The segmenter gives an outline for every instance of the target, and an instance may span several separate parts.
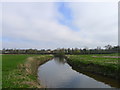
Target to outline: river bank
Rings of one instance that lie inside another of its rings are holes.
[[[115,56],[111,54],[106,54],[108,55],[67,55],[66,57],[67,61],[71,66],[75,68],[75,67],[78,68],[82,71],[86,72],[90,72],[92,73],[101,75],[112,78],[116,80],[120,80],[120,69],[119,58],[115,58],[118,56],[117,55],[116,53]]]
[[[24,55],[3,55],[2,58],[2,65],[3,63],[2,68],[3,66],[2,73],[3,71],[2,76],[3,76],[2,79],[2,88],[40,88],[43,86],[39,85],[39,84],[37,80],[37,74],[38,66],[39,66],[49,60],[53,58],[53,56],[51,55],[26,55],[28,56]]]
[[[82,71],[78,68],[74,68],[68,64],[65,58],[56,58],[58,57],[54,58],[45,63],[40,66],[39,65],[38,72],[38,78],[39,82],[43,87],[48,88],[119,88],[118,83],[116,80],[109,78],[108,78],[104,76],[91,73],[87,72],[80,72]]]
[[[56,82],[58,82],[58,81],[62,83],[61,85],[67,87],[62,81],[68,78],[69,76],[72,83],[73,82],[72,80],[80,80],[80,77],[79,79],[75,79],[72,77],[71,76],[74,72],[75,78],[78,77],[78,76],[83,77],[82,74],[76,74],[74,70],[70,69],[70,66],[75,67],[76,67],[81,71],[90,72],[94,74],[99,74],[104,76],[113,78],[117,80],[120,75],[119,75],[120,73],[118,72],[120,68],[118,61],[117,55],[111,55],[110,54],[106,55],[68,55],[66,56],[67,62],[66,64],[66,60],[58,59],[55,58],[55,60],[49,60],[53,58],[53,55],[13,55],[3,55],[2,58],[2,80],[2,88],[42,88],[42,85],[39,84],[37,72],[38,72],[38,67],[45,66],[46,70],[46,72],[45,73],[45,69],[43,69],[43,73],[41,69],[40,70],[45,78],[46,75],[51,76],[53,77],[51,78],[46,79],[42,79],[46,81],[50,79],[51,79],[50,82],[51,84],[51,80],[55,79],[55,77],[59,76],[59,77],[59,78],[56,78]],[[85,76],[84,80],[88,79],[88,78],[89,77]],[[92,80],[95,85],[97,82],[93,80]],[[83,83],[83,82],[79,81],[75,81],[76,83],[78,82]],[[67,86],[69,82],[70,83],[68,80],[67,82]],[[40,80],[42,76],[40,74]],[[47,63],[44,65],[45,61]],[[49,74],[44,74],[47,72]],[[71,87],[71,84],[68,86]],[[76,87],[80,87],[78,86],[73,86]],[[118,86],[112,85],[116,87]],[[63,76],[63,74],[64,75],[64,79]],[[78,84],[74,84],[77,85],[79,85]],[[59,70],[54,70],[57,69]],[[55,73],[57,72],[58,74]],[[69,72],[68,74],[66,73]],[[86,81],[84,82],[85,83],[86,83]],[[55,84],[54,82],[53,85]],[[70,73],[71,71],[71,75]],[[88,81],[90,80],[86,80]],[[96,84],[98,85],[100,84]],[[84,87],[86,86],[82,86]],[[50,69],[52,70],[49,70]],[[61,75],[60,74],[61,72]],[[57,76],[54,76],[55,75]],[[63,77],[63,80],[62,79]],[[57,80],[58,79],[60,80]]]

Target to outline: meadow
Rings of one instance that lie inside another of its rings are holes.
[[[0,55],[0,90],[2,87],[2,55]]]
[[[48,55],[2,55],[2,88],[27,88],[42,87],[38,84],[37,79],[37,67],[41,64],[48,60],[49,59],[53,57],[54,56]]]
[[[77,67],[82,70],[85,71],[94,73],[99,74],[110,77],[115,79],[119,79],[120,75],[119,76],[120,70],[120,64],[119,62],[120,58],[118,58],[118,54],[92,54],[90,55],[67,55],[67,60],[70,65],[74,67]]]
[[[2,88],[42,88],[41,84],[40,86],[37,80],[37,71],[39,66],[44,63],[53,58],[53,55],[39,55],[21,54],[8,54],[4,55],[1,55],[2,59]],[[65,55],[66,58],[68,63],[69,64],[73,67],[76,67],[81,70],[87,72],[91,72],[93,73],[102,75],[116,79],[119,79],[120,67],[119,61],[118,54],[92,54],[90,55]]]

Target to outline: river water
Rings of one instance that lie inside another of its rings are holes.
[[[96,75],[94,75],[86,73],[83,74],[83,73],[77,70],[72,69],[72,67],[67,63],[65,59],[55,58],[53,58],[53,59],[40,66],[38,69],[38,78],[39,82],[43,87],[50,88],[108,88],[117,87],[117,82],[108,78]]]

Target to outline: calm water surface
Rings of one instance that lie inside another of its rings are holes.
[[[72,67],[67,63],[65,59],[63,59],[55,58],[51,60],[42,65],[38,68],[38,75],[39,83],[43,86],[47,88],[111,88],[112,86],[108,84],[113,84],[114,87],[117,83],[113,80],[109,82],[110,79],[99,77],[94,75],[94,78],[89,76],[93,76],[91,75],[87,75],[72,69]],[[97,77],[100,79],[102,80],[98,80]]]

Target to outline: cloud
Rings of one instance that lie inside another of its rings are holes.
[[[117,26],[118,19],[118,15],[117,8],[118,10],[117,3],[69,3],[70,6],[74,14],[74,24],[80,29],[79,34],[81,37],[90,41],[92,42],[90,43],[95,43],[91,46],[94,46],[95,44],[98,45],[112,44],[113,45],[117,44],[118,40],[118,24]]]
[[[66,15],[70,15],[63,12],[61,13],[59,9],[64,7],[59,7],[59,3],[46,2],[34,3],[35,2],[28,3],[22,2],[20,3],[3,3],[3,47],[6,48],[39,48],[37,49],[44,48],[59,48],[63,47],[67,48],[78,47],[80,48],[85,46],[92,47],[96,47],[96,45],[103,46],[107,44],[110,44],[115,45],[117,41],[116,39],[117,35],[117,15],[116,4],[110,3],[105,4],[103,3],[64,3],[65,7],[70,9],[73,16],[71,17],[73,18],[71,22],[73,26],[77,27],[80,30],[77,30],[69,25],[64,24],[59,22],[59,19],[65,20],[69,20],[71,18],[66,18]]]
[[[0,2],[0,49],[2,49],[2,4]]]

